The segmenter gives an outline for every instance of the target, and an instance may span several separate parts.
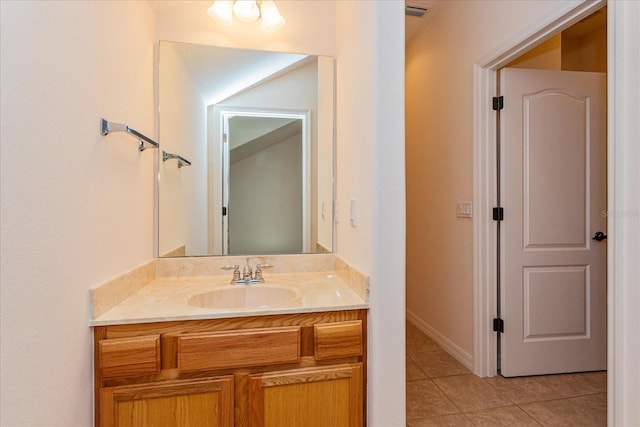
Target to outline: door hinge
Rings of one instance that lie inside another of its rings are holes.
[[[225,216],[227,215],[227,207],[222,207],[222,215]]]
[[[493,220],[496,221],[503,221],[504,219],[504,208],[500,207],[494,207],[493,210]]]
[[[227,143],[228,141],[228,137],[226,133],[223,133],[223,143]]]
[[[493,97],[492,102],[493,102],[492,105],[493,110],[497,110],[495,111],[502,110],[504,107],[504,98],[503,96],[499,96],[497,97]]]
[[[504,333],[504,321],[500,318],[494,318],[493,321],[493,331],[497,332]]]

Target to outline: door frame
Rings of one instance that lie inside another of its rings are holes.
[[[215,104],[208,107],[207,111],[208,137],[208,162],[209,166],[208,187],[208,204],[209,208],[208,223],[208,245],[210,253],[227,255],[228,247],[228,232],[226,219],[222,214],[222,206],[228,206],[228,178],[229,164],[228,151],[224,146],[223,124],[227,122],[228,118],[234,116],[289,118],[302,120],[302,243],[303,253],[311,252],[311,236],[312,232],[311,209],[311,111],[246,107],[234,107]],[[220,170],[221,174],[213,174],[212,170]],[[215,238],[222,235],[222,239]]]
[[[640,3],[611,1],[608,5],[607,32],[608,63],[607,68],[608,149],[607,170],[608,211],[607,224],[608,237],[607,260],[608,293],[607,297],[608,359],[608,425],[621,425],[635,423],[639,418],[637,405],[638,389],[636,381],[640,368],[635,357],[640,350],[635,326],[640,319],[637,304],[640,299],[640,290],[635,285],[640,269],[636,260],[640,252],[636,239],[640,232],[639,212],[640,200],[635,184],[639,175],[637,165],[640,160],[640,149],[638,145],[640,105],[636,95],[629,89],[638,87],[637,71],[640,67],[640,55],[636,52],[640,31],[636,19],[640,12]],[[474,282],[474,372],[480,376],[495,375],[496,338],[489,324],[495,310],[495,225],[489,215],[495,195],[495,159],[493,147],[495,134],[494,116],[489,104],[491,97],[495,95],[496,70],[546,38],[607,4],[605,0],[596,0],[592,2],[572,1],[536,28],[528,30],[474,66],[474,127],[473,144],[475,217],[473,222]]]

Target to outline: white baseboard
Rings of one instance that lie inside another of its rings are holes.
[[[472,372],[474,372],[473,356],[464,350],[437,330],[428,324],[409,310],[406,310],[406,317],[408,321],[423,332],[439,345],[448,353]]]

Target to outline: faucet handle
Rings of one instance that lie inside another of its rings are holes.
[[[254,274],[254,278],[259,281],[262,282],[264,281],[262,274],[262,269],[266,269],[273,268],[274,266],[267,263],[263,264],[257,264],[255,270]]]
[[[232,283],[233,283],[238,280],[240,280],[240,270],[239,265],[227,265],[222,267],[221,268],[221,269],[226,270],[233,270],[233,278],[231,282]]]

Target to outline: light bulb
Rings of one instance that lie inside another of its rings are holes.
[[[242,21],[247,22],[253,22],[257,20],[260,16],[260,11],[255,0],[237,0],[233,6],[233,10],[237,18]]]
[[[224,24],[224,25],[231,26],[233,22],[232,18],[233,4],[233,0],[215,0],[212,4],[207,10],[207,12],[211,18]]]
[[[285,25],[285,20],[279,12],[278,8],[273,0],[263,0],[261,5],[262,19],[261,28],[265,31],[275,31],[281,28]]]

